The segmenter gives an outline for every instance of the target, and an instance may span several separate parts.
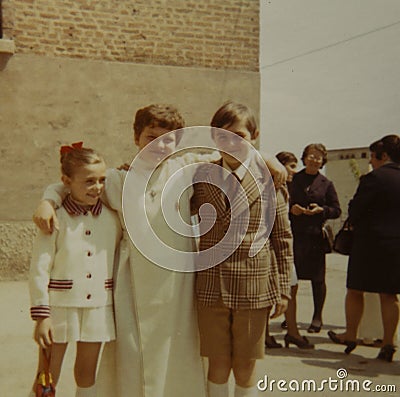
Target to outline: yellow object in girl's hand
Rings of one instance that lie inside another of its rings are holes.
[[[55,388],[53,384],[52,377],[50,373],[45,371],[42,371],[38,376],[37,380],[36,391],[36,397],[55,397]]]
[[[52,376],[49,370],[49,365],[50,357],[47,357],[46,351],[43,348],[41,351],[42,357],[43,355],[44,369],[37,375],[36,393],[36,397],[55,397],[55,387],[53,383]]]

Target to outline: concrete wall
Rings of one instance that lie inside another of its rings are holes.
[[[94,147],[102,153],[111,167],[131,160],[135,152],[132,136],[132,122],[134,113],[137,108],[153,102],[173,103],[182,111],[188,125],[207,125],[216,109],[227,99],[242,101],[259,112],[259,74],[255,72],[147,65],[114,62],[45,57],[18,53],[10,59],[4,71],[0,71],[0,188],[1,192],[0,211],[0,278],[17,278],[24,275],[29,263],[29,256],[34,229],[31,224],[32,213],[40,198],[43,188],[50,182],[59,180],[58,148],[60,144],[83,140],[86,146]]]

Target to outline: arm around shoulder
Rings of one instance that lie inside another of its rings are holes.
[[[56,183],[50,185],[46,188],[44,193],[42,197],[42,200],[36,209],[33,215],[33,221],[42,232],[50,235],[53,231],[58,229],[58,220],[56,215],[55,210],[61,206],[64,199],[68,195],[68,190],[63,183]]]
[[[122,211],[122,197],[124,182],[128,171],[115,169],[111,169],[107,169],[106,176],[106,181],[105,188],[102,194],[101,198],[102,202],[114,210],[118,211]]]
[[[36,209],[33,215],[33,220],[36,225],[43,233],[48,234],[52,233],[59,228],[58,221],[55,210],[55,203],[50,200],[42,200]]]

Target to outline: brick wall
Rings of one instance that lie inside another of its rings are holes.
[[[17,53],[111,61],[221,69],[237,69],[251,71],[258,71],[259,38],[259,0],[140,0],[136,1],[128,0],[2,0],[3,8],[3,37],[15,40]]]

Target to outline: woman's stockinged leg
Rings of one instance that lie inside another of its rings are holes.
[[[397,295],[393,294],[386,294],[382,293],[378,295],[380,295],[381,307],[382,319],[384,330],[383,345],[394,345],[394,338],[398,324],[399,320],[399,314],[400,310]]]
[[[288,303],[288,307],[285,313],[285,317],[287,326],[287,333],[292,336],[296,337],[300,337],[300,336],[297,325],[297,294],[298,286],[297,284],[291,287],[291,299]]]
[[[356,342],[357,338],[358,330],[360,322],[362,317],[364,304],[364,295],[363,291],[355,290],[351,289],[347,289],[345,301],[346,330],[346,331],[342,333],[335,333],[331,331],[333,335],[329,337],[336,343]]]
[[[321,281],[312,281],[312,287],[314,306],[314,311],[312,320],[312,324],[317,326],[321,326],[322,322],[322,313],[325,300],[326,296],[326,285],[325,280]]]
[[[96,371],[99,354],[101,347],[101,342],[95,342],[91,343],[87,342],[77,342],[77,352],[75,361],[74,372],[75,380],[79,388],[88,388],[94,385],[95,381]]]
[[[358,329],[361,319],[363,311],[364,303],[364,297],[363,292],[358,290],[348,289],[347,292],[345,302],[346,324],[346,330],[344,340],[356,341],[357,337]]]

